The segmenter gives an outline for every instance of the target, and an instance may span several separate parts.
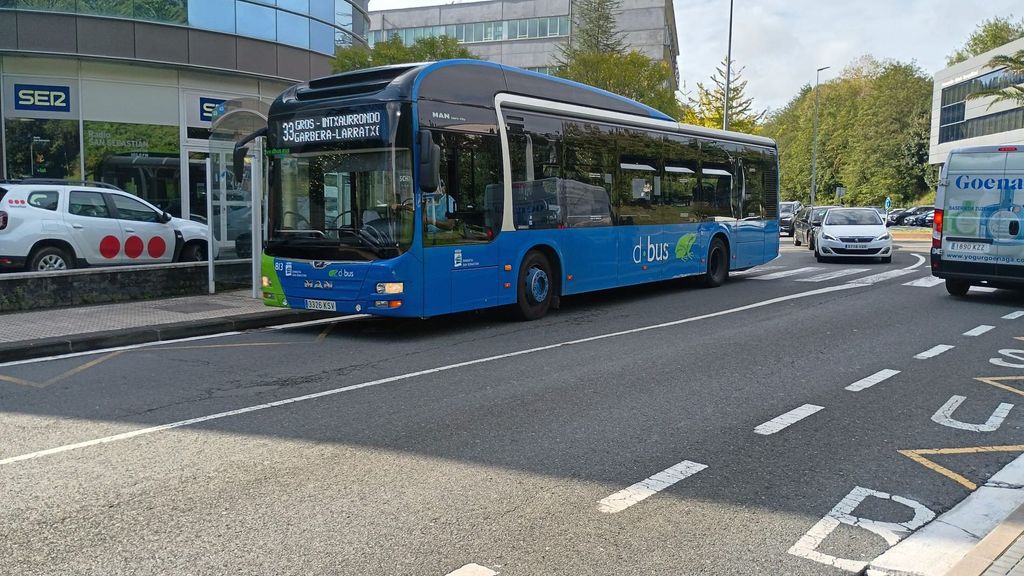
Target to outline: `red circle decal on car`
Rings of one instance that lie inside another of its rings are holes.
[[[151,258],[157,259],[163,256],[166,251],[166,244],[162,237],[157,236],[150,239],[148,246],[148,253]]]
[[[125,255],[133,259],[139,257],[142,253],[144,248],[144,244],[141,238],[137,236],[131,236],[126,240],[124,248]]]
[[[120,251],[120,242],[118,238],[109,234],[101,240],[99,247],[100,253],[104,258],[111,259],[115,258]]]

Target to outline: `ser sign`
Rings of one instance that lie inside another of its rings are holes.
[[[15,95],[14,106],[16,110],[55,112],[71,112],[70,86],[57,86],[22,84],[14,84]]]

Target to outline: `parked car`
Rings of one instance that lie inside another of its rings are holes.
[[[790,237],[794,237],[794,222],[795,216],[802,206],[799,201],[794,201],[790,202],[781,202],[779,206],[780,229],[780,233],[788,235]]]
[[[903,224],[906,226],[931,226],[932,220],[928,219],[934,216],[934,209],[932,209],[927,211],[912,215],[904,219]]]
[[[145,201],[114,186],[103,183],[37,179],[0,183],[0,269],[22,269],[32,271],[64,270],[82,266],[116,265],[205,260],[207,252],[207,228],[205,224],[176,218]]]
[[[904,211],[893,218],[893,225],[909,225],[906,221],[909,217],[916,216],[930,210],[934,210],[934,208],[930,206],[915,206]]]
[[[886,217],[886,226],[895,225],[896,220],[898,216],[905,212],[907,208],[899,207],[890,209]]]
[[[832,206],[804,207],[796,217],[794,225],[795,229],[794,244],[796,247],[806,243],[808,249],[814,250],[815,232],[825,214]]]
[[[883,263],[891,262],[892,254],[892,239],[882,219],[875,210],[868,208],[834,208],[827,211],[818,230],[814,250],[816,259],[820,262],[830,258],[840,257],[847,258],[880,258]]]

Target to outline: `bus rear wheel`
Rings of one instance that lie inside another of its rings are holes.
[[[714,238],[709,247],[707,261],[707,269],[702,279],[703,287],[712,288],[720,286],[727,280],[729,263],[728,258],[728,250],[721,238]]]
[[[551,266],[546,256],[540,252],[532,251],[526,255],[520,268],[517,289],[517,307],[520,318],[529,321],[539,319],[547,313],[551,306],[554,295],[554,284],[551,272]]]

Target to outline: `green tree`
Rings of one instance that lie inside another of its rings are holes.
[[[914,64],[878,60],[867,56],[848,66],[839,77],[819,86],[817,177],[818,191],[816,202],[821,204],[835,201],[834,190],[841,185],[847,189],[846,203],[854,205],[880,205],[888,195],[898,204],[912,202],[928,190],[933,176],[927,163],[932,83],[930,78]],[[784,199],[808,202],[811,183],[811,162],[814,137],[814,92],[810,86],[805,86],[786,106],[770,115],[763,132],[777,141],[780,155],[782,195]]]
[[[1024,85],[1017,84],[1001,88],[995,88],[984,90],[968,95],[968,99],[976,99],[984,97],[995,97],[989,106],[1001,101],[1009,101],[1024,106]],[[1008,73],[1019,75],[1024,75],[1024,48],[1011,55],[996,55],[986,64],[990,68],[1005,68]]]
[[[725,98],[725,72],[726,62],[724,58],[710,79],[712,83],[710,87],[698,82],[696,97],[690,98],[683,118],[686,123],[713,128],[722,128]],[[766,110],[758,112],[754,110],[753,99],[744,95],[748,81],[741,79],[743,68],[736,68],[734,61],[729,89],[730,99],[730,130],[751,133],[756,132],[767,114]]]
[[[997,48],[1020,38],[1024,37],[1024,18],[1018,21],[1012,21],[1012,14],[1009,18],[995,17],[978,25],[963,46],[955,51],[947,57],[947,65],[951,66],[983,53]]]
[[[355,46],[337,49],[332,64],[332,70],[337,73],[378,66],[431,61],[458,58],[476,59],[477,57],[453,38],[447,36],[419,38],[410,46],[406,46],[396,34],[385,41],[377,42],[372,49],[361,46]]]
[[[571,62],[577,54],[596,53],[625,55],[628,49],[623,34],[617,30],[616,17],[621,8],[621,0],[571,0],[572,23],[572,31],[566,42],[561,47],[561,52],[558,64],[564,66]]]
[[[588,52],[578,52],[566,63],[559,68],[557,74],[561,77],[606,90],[640,102],[676,118],[680,117],[682,110],[673,90],[674,79],[672,71],[667,63],[650,58],[636,51],[631,51],[625,54]]]

